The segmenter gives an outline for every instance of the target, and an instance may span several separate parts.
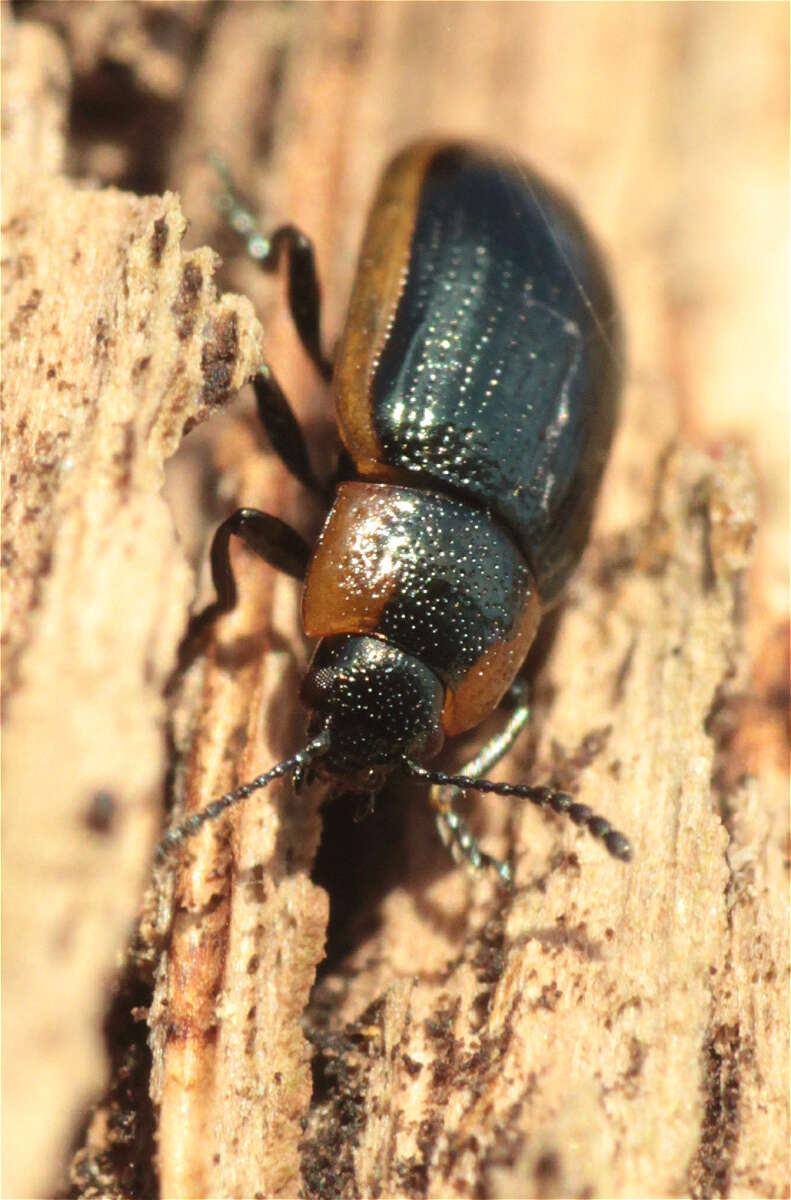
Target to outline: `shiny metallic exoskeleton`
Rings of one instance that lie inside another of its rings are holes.
[[[393,769],[428,781],[446,839],[473,863],[489,862],[508,883],[511,869],[483,854],[452,807],[460,787],[518,796],[569,815],[626,860],[630,844],[610,824],[567,794],[546,788],[492,783],[478,777],[502,756],[528,718],[519,673],[544,611],[555,601],[584,549],[615,424],[621,361],[618,314],[601,261],[573,206],[529,169],[500,154],[466,143],[426,141],[407,148],[387,168],[371,210],[345,325],[331,376],[342,455],[331,508],[314,550],[280,520],[252,509],[238,510],[218,529],[210,556],[218,600],[196,622],[200,627],[235,604],[236,592],[227,548],[232,533],[275,566],[304,580],[302,611],[305,634],[320,640],[300,692],[308,711],[308,744],[297,755],[183,821],[162,843],[171,846],[278,774],[319,775],[354,793],[375,792]],[[290,303],[303,343],[323,376],[331,373],[320,349],[317,285],[310,242],[289,225],[255,244],[267,269],[288,256]],[[269,370],[254,379],[261,419],[286,465],[308,486],[320,489],[295,419]],[[455,777],[425,767],[446,739],[478,725],[507,695],[517,699],[506,729]],[[229,190],[226,205],[233,224],[249,235],[252,220]]]

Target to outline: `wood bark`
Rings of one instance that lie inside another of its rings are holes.
[[[82,1196],[539,1196],[788,1195],[787,430],[787,10],[783,5],[671,6],[468,4],[32,4],[4,29],[3,178],[4,1194],[47,1195],[67,1186]],[[622,418],[589,552],[531,661],[536,716],[532,734],[498,769],[498,778],[565,785],[630,835],[636,858],[625,868],[567,823],[493,798],[470,798],[467,813],[487,849],[515,860],[514,894],[449,862],[419,790],[396,780],[370,820],[279,783],[151,871],[165,805],[194,809],[293,752],[305,734],[296,690],[310,651],[299,631],[297,586],[239,552],[240,603],[187,663],[178,654],[191,606],[209,598],[205,546],[217,521],[240,502],[271,510],[312,538],[322,512],[276,461],[238,389],[266,354],[305,425],[317,468],[332,468],[330,401],[290,330],[280,286],[248,260],[214,214],[206,150],[219,149],[269,225],[292,220],[316,239],[328,345],[338,338],[367,203],[385,160],[411,138],[440,131],[496,141],[529,160],[574,197],[610,260],[629,338]],[[234,293],[218,296],[216,249]]]

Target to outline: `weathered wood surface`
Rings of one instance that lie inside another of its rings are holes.
[[[788,1195],[787,690],[787,11],[783,5],[633,6],[325,4],[35,5],[5,34],[3,208],[4,1194],[51,1195],[77,1139],[71,1177],[81,1195],[165,1195]],[[265,448],[246,403],[200,426],[178,451],[183,431],[230,398],[264,351],[250,303],[214,294],[212,252],[180,248],[185,213],[191,245],[222,249],[227,284],[250,298],[266,332],[266,350],[324,462],[330,440],[326,394],[298,351],[277,286],[239,255],[212,215],[205,149],[215,145],[272,220],[293,219],[316,238],[329,341],[338,335],[367,201],[384,160],[410,138],[437,130],[494,139],[530,159],[574,196],[610,256],[630,341],[623,417],[589,554],[537,665],[537,736],[498,769],[499,778],[556,778],[628,831],[637,855],[625,869],[567,825],[493,799],[474,801],[470,816],[488,848],[516,859],[514,896],[447,863],[419,794],[402,786],[366,826],[336,809],[324,814],[325,838],[341,851],[310,876],[322,825],[317,793],[296,800],[285,783],[193,843],[174,879],[166,869],[144,890],[167,782],[175,803],[199,805],[292,751],[303,732],[294,690],[309,653],[298,632],[295,586],[240,554],[242,603],[167,694],[207,538],[218,517],[241,500],[280,514],[311,535],[321,515]],[[315,987],[331,910],[330,956]],[[120,187],[74,185],[75,175]]]

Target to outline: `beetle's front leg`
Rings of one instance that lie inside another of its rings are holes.
[[[310,556],[310,549],[302,537],[290,526],[276,517],[256,509],[242,508],[233,513],[219,526],[214,535],[210,554],[211,572],[217,598],[191,620],[187,636],[188,643],[219,616],[234,609],[237,599],[237,589],[230,558],[230,537],[237,536],[252,551],[272,566],[300,580],[304,578]]]
[[[462,790],[452,785],[433,785],[430,790],[430,801],[437,811],[437,826],[441,837],[457,861],[464,860],[476,868],[484,866],[493,868],[507,888],[512,886],[512,872],[510,864],[496,859],[483,851],[461,815],[453,807]],[[528,688],[523,678],[517,677],[507,693],[507,698],[515,707],[504,729],[487,741],[476,756],[461,768],[457,774],[474,777],[482,777],[506,755],[529,719]]]

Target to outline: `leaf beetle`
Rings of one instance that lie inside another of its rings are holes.
[[[210,554],[217,599],[192,624],[193,635],[237,602],[228,544],[233,535],[272,565],[303,581],[302,616],[305,634],[319,640],[299,694],[308,711],[308,743],[294,755],[186,818],[163,837],[162,854],[278,776],[321,777],[350,792],[374,795],[393,770],[429,783],[441,832],[459,857],[490,866],[510,885],[511,867],[483,853],[452,804],[461,788],[518,797],[569,815],[623,861],[632,857],[627,838],[569,794],[542,787],[497,783],[481,777],[507,751],[529,716],[519,672],[543,614],[560,594],[585,545],[616,418],[620,377],[619,325],[615,301],[598,253],[573,206],[530,169],[496,152],[470,143],[428,140],[407,147],[386,169],[368,219],[344,331],[332,367],[321,352],[318,285],[311,242],[292,225],[263,238],[225,176],[226,215],[266,270],[287,260],[289,305],[302,343],[323,378],[331,379],[342,452],[331,508],[314,549],[283,521],[252,508],[239,509],[218,527]],[[254,380],[259,415],[275,450],[298,480],[320,492],[297,421],[271,371],[266,367]],[[425,767],[447,737],[472,729],[497,707],[507,692],[516,700],[508,725],[456,776]]]

